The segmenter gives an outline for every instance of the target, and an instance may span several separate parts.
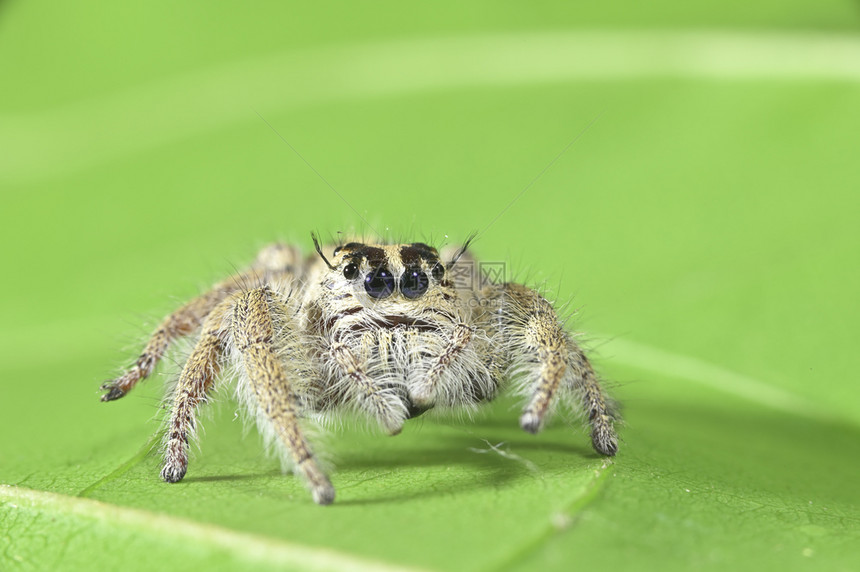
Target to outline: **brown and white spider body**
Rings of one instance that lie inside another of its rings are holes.
[[[288,466],[307,483],[317,504],[332,503],[335,492],[306,436],[308,419],[337,415],[348,407],[378,423],[389,435],[399,433],[405,421],[429,409],[473,407],[492,398],[511,385],[526,398],[519,425],[531,434],[541,430],[556,401],[567,401],[587,416],[594,450],[610,456],[618,451],[612,407],[585,355],[567,333],[551,304],[535,291],[516,283],[491,283],[482,277],[465,246],[446,257],[423,243],[374,245],[352,242],[324,251],[314,238],[318,256],[303,257],[297,247],[277,244],[264,248],[251,268],[221,283],[167,317],[152,336],[135,365],[118,378],[102,385],[104,402],[118,399],[149,375],[175,338],[197,334],[197,341],[173,390],[164,447],[163,480],[176,483],[187,470],[189,437],[194,435],[198,405],[205,401],[220,373],[235,365],[238,393],[254,416],[261,431],[279,447]]]

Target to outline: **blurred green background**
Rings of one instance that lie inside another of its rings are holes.
[[[150,568],[166,562],[204,568],[507,570],[512,569],[853,569],[858,557],[860,418],[857,351],[860,184],[860,8],[847,0],[760,2],[495,2],[255,4],[154,1],[135,5],[86,0],[72,4],[9,0],[0,6],[0,225],[5,271],[0,299],[0,484],[0,569]],[[609,465],[593,454],[578,423],[560,418],[536,439],[517,430],[517,403],[502,399],[474,423],[416,419],[395,439],[349,429],[320,437],[335,463],[336,505],[321,509],[263,453],[253,431],[245,437],[228,398],[213,409],[186,480],[172,487],[158,482],[158,456],[147,449],[157,424],[161,374],[118,403],[99,404],[97,386],[132,359],[160,316],[252,258],[259,246],[280,238],[310,247],[309,234],[371,229],[399,238],[449,243],[481,230],[473,250],[485,260],[507,261],[509,272],[580,310],[574,323],[624,410],[621,452]]]

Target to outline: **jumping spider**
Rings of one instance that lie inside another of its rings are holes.
[[[481,278],[465,245],[442,256],[427,244],[340,244],[327,257],[315,236],[316,257],[302,258],[299,248],[278,243],[262,249],[253,265],[184,305],[161,322],[134,365],[121,376],[102,385],[104,402],[121,398],[151,373],[174,339],[195,334],[198,338],[174,389],[163,450],[162,479],[171,483],[181,480],[187,471],[189,435],[194,433],[197,405],[205,401],[218,374],[229,365],[235,367],[239,398],[247,403],[261,431],[277,444],[289,466],[306,482],[317,504],[330,504],[336,494],[306,437],[302,419],[331,415],[348,406],[376,421],[389,435],[399,434],[404,421],[432,408],[470,407],[491,399],[512,380],[527,399],[519,424],[528,433],[539,432],[557,398],[575,398],[575,407],[586,414],[595,451],[614,456],[618,448],[611,405],[585,355],[565,330],[551,304],[533,290],[516,283],[492,283]]]

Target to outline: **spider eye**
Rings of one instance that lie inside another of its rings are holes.
[[[343,272],[344,277],[351,280],[357,277],[358,273],[358,266],[353,263],[349,263],[344,267]]]
[[[443,278],[445,271],[444,266],[440,263],[436,263],[436,265],[432,268],[431,273],[434,279],[439,280]]]
[[[395,279],[387,267],[381,266],[371,271],[365,278],[365,289],[370,296],[377,299],[384,298],[392,294],[395,288]]]
[[[427,275],[419,268],[407,268],[400,282],[400,288],[403,295],[408,298],[412,299],[417,298],[424,294],[428,290],[429,282]]]

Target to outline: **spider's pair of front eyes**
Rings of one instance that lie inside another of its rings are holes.
[[[388,297],[394,292],[398,282],[395,277],[386,266],[381,266],[371,270],[364,278],[364,286],[368,295],[377,299]],[[428,276],[421,268],[407,268],[401,277],[399,283],[400,292],[407,298],[412,299],[418,298],[427,291],[430,282]],[[343,273],[344,277],[351,280],[356,278],[360,272],[357,264],[349,263],[344,268]],[[440,280],[444,274],[444,267],[440,264],[436,264],[430,272],[435,279]]]

